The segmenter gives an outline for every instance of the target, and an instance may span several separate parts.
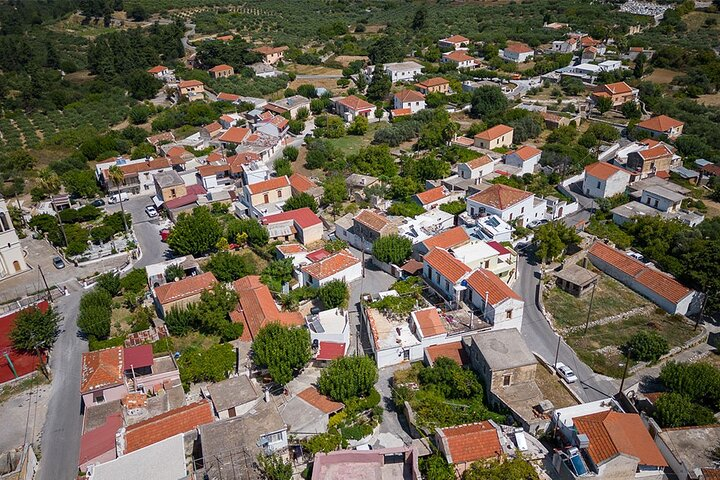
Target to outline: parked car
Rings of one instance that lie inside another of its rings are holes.
[[[555,366],[556,372],[568,383],[573,383],[577,381],[577,377],[571,369],[562,363],[558,362]]]
[[[129,194],[124,192],[123,193],[111,195],[108,200],[108,203],[113,204],[122,201],[124,202],[129,200]]]
[[[62,258],[58,256],[56,256],[52,258],[53,264],[57,269],[61,269],[65,268],[65,264]]]
[[[101,207],[105,205],[105,201],[101,199],[95,199],[91,204],[96,207]]]
[[[158,215],[158,213],[154,206],[150,205],[149,205],[145,207],[145,211],[148,216],[152,218],[153,217],[157,217]]]

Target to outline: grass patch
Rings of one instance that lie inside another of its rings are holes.
[[[324,139],[334,147],[343,152],[346,156],[358,153],[360,149],[369,145],[373,138],[375,132],[381,124],[380,122],[370,123],[368,130],[365,135],[360,136],[350,135],[335,139]]]
[[[178,337],[172,337],[171,347],[173,352],[177,351],[181,353],[191,347],[198,347],[205,350],[212,346],[220,343],[220,337],[215,335],[204,335],[198,332],[192,332],[186,335]]]
[[[35,375],[11,386],[4,387],[0,392],[0,404],[1,404],[18,394],[29,390],[38,386],[44,385],[48,383],[48,380],[42,374],[35,374]]]
[[[585,334],[581,331],[568,335],[565,340],[576,352],[581,359],[596,372],[613,377],[618,378],[622,376],[625,359],[624,355],[618,350],[613,349],[609,352],[598,352],[601,348],[610,346],[617,347],[622,346],[636,333],[644,330],[653,331],[665,338],[670,348],[680,346],[693,337],[697,332],[693,331],[693,326],[688,323],[680,316],[673,316],[655,311],[651,314],[634,316],[622,321],[594,327]]]
[[[562,408],[570,406],[577,405],[578,403],[562,384],[559,378],[542,365],[538,365],[536,369],[535,381],[545,398],[551,401],[555,408]]]
[[[129,332],[132,327],[132,313],[126,307],[122,306],[116,307],[112,309],[111,322],[111,329],[110,336],[115,336],[120,335],[125,332]]]

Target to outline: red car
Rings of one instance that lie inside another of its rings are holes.
[[[168,237],[170,233],[170,229],[162,229],[160,232],[161,240],[162,242],[166,242]]]

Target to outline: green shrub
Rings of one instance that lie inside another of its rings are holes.
[[[342,357],[332,361],[328,367],[322,370],[318,383],[318,388],[320,392],[336,401],[345,402],[354,397],[365,397],[375,391],[373,387],[378,377],[377,367],[371,357]]]
[[[625,345],[624,349],[629,352],[630,356],[636,360],[653,362],[658,360],[661,356],[669,352],[669,347],[667,342],[662,336],[655,332],[641,331],[632,336]]]
[[[94,337],[90,337],[88,345],[90,351],[94,351],[117,346],[123,346],[125,341],[126,336],[122,335],[124,336],[112,337],[105,340],[98,340]]]

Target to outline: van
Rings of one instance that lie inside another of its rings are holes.
[[[128,201],[129,199],[129,194],[123,192],[123,193],[111,195],[109,198],[108,203],[113,204],[117,203],[121,201]]]

